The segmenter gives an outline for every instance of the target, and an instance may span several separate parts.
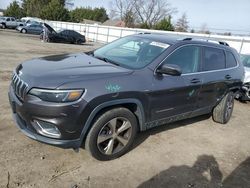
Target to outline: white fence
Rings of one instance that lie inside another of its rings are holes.
[[[80,33],[85,35],[88,40],[90,40],[98,42],[107,43],[119,38],[125,36],[138,33],[163,33],[170,36],[177,36],[181,38],[187,38],[185,37],[192,38],[203,38],[211,40],[215,40],[227,42],[230,46],[235,48],[239,53],[248,54],[250,54],[250,37],[230,36],[213,35],[203,34],[192,33],[172,32],[166,31],[152,30],[132,28],[126,28],[106,26],[99,25],[95,25],[76,23],[67,22],[51,21],[46,22],[51,25],[55,30],[64,29],[69,29],[74,30]]]

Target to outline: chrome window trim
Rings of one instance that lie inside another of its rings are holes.
[[[227,51],[231,52],[228,50],[223,48],[210,46],[209,45],[199,44],[185,44],[180,46],[175,49],[169,54],[158,64],[154,70],[154,75],[157,75],[156,71],[166,59],[176,51],[181,48],[186,46],[190,46],[207,47],[214,48],[223,50],[223,51],[225,55],[225,59],[226,57],[226,56],[225,52]],[[183,76],[188,75],[202,74],[205,73],[216,72],[228,70],[235,69],[239,67],[239,63],[236,58],[237,65],[234,67],[227,68],[214,70],[207,71],[203,71],[191,73],[185,73],[180,75],[180,76],[185,75]],[[165,76],[170,76],[168,75],[162,75]],[[235,58],[234,54],[232,53],[234,57]]]

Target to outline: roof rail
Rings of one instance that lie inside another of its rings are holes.
[[[185,41],[192,40],[200,41],[204,41],[208,42],[215,43],[226,46],[230,46],[229,45],[227,42],[221,41],[211,40],[207,39],[195,38],[185,38],[181,40]]]
[[[137,33],[140,34],[152,34],[149,32],[139,32],[141,33]]]

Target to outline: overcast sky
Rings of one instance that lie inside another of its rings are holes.
[[[250,0],[237,0],[239,1],[233,0],[167,0],[173,7],[177,8],[178,12],[177,14],[173,15],[173,21],[175,21],[185,12],[187,16],[189,23],[190,28],[199,29],[202,25],[206,24],[209,30],[219,29],[216,31],[225,30],[231,31],[229,30],[239,31],[238,33],[242,33],[240,31],[244,31],[250,35]],[[86,6],[97,7],[103,7],[109,9],[111,0],[72,0],[74,7]],[[12,0],[0,0],[0,8],[6,8]]]

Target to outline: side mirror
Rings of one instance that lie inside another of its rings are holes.
[[[181,69],[178,65],[172,64],[164,64],[159,67],[158,68],[156,71],[156,73],[163,74],[165,74],[175,76],[180,76],[182,74],[182,70]]]

